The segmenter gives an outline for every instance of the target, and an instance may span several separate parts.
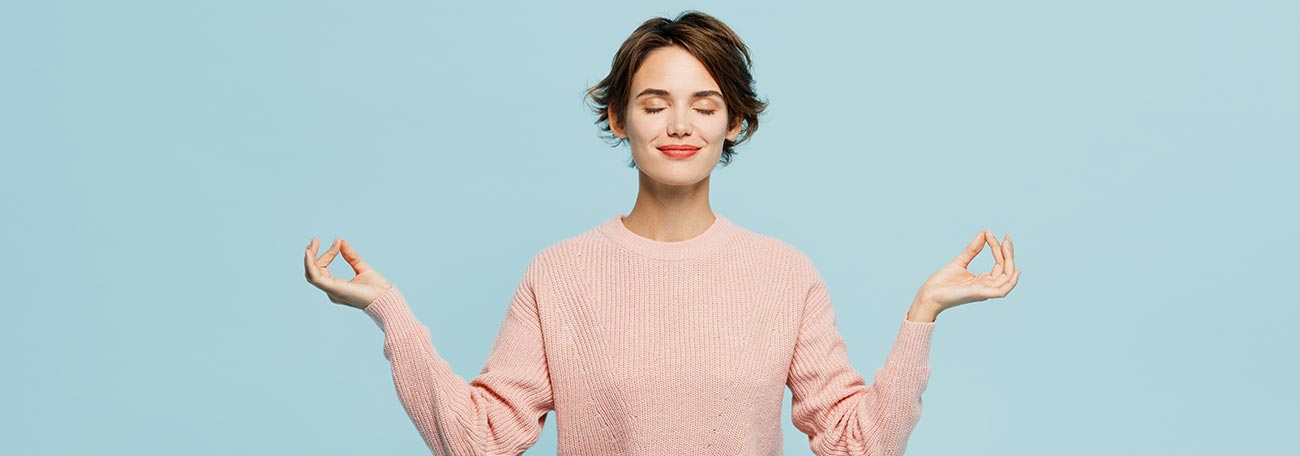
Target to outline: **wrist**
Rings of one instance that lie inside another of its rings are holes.
[[[914,301],[905,318],[908,320],[916,322],[935,322],[940,311],[940,307],[928,300],[918,296]]]

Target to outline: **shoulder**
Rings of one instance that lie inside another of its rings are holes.
[[[772,235],[757,232],[741,228],[742,249],[754,255],[755,260],[766,264],[773,268],[772,272],[788,279],[787,283],[799,290],[807,290],[816,285],[820,280],[820,275],[810,256],[802,249],[788,241]]]
[[[561,270],[574,268],[591,249],[591,245],[600,234],[593,228],[586,231],[558,240],[547,245],[535,252],[527,267],[527,275],[539,280]]]
[[[801,269],[812,266],[810,258],[803,250],[789,242],[775,236],[756,232],[745,228],[741,228],[741,237],[746,249],[754,252],[775,263]]]
[[[772,273],[778,277],[777,281],[784,286],[788,286],[791,293],[798,298],[797,302],[801,305],[809,301],[809,297],[826,288],[825,284],[811,258],[804,250],[789,242],[774,236],[750,232],[748,237],[753,249],[761,253],[765,258],[764,262],[770,264]]]

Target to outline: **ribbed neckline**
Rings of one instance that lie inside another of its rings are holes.
[[[717,248],[738,231],[738,227],[726,217],[715,212],[715,222],[702,233],[687,240],[672,242],[659,241],[643,237],[627,228],[623,223],[628,214],[618,214],[608,219],[597,227],[600,232],[619,245],[638,254],[658,259],[669,260],[677,260],[701,256]]]

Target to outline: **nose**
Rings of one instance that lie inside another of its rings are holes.
[[[683,113],[678,109],[673,109],[674,115],[670,120],[668,126],[668,134],[672,137],[683,137],[691,134],[688,116],[689,110],[688,108],[687,113]]]

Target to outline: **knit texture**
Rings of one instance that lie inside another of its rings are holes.
[[[548,246],[532,259],[510,301],[490,354],[479,375],[468,381],[455,373],[434,347],[429,329],[417,320],[398,288],[388,290],[363,310],[385,333],[383,352],[391,364],[397,397],[434,455],[517,455],[536,443],[550,410],[555,410],[559,455],[780,455],[782,448],[782,402],[785,387],[792,389],[792,423],[805,434],[815,455],[902,455],[919,418],[929,374],[928,353],[934,322],[903,321],[891,350],[871,385],[850,365],[825,283],[805,253],[778,239],[750,231],[715,213],[715,222],[701,235],[679,242],[658,242],[628,230],[620,214],[585,232]]]

